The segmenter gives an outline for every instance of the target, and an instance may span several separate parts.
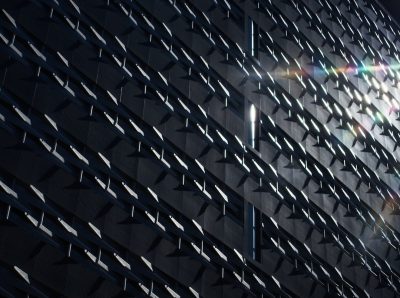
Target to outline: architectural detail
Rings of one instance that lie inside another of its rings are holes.
[[[266,297],[400,297],[400,196],[399,191],[400,143],[400,27],[375,0],[37,0],[15,0],[1,2],[0,24],[0,296],[11,297]]]

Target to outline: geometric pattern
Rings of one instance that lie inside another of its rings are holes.
[[[195,0],[85,0],[36,0],[0,3],[0,296],[67,297],[365,297],[400,297],[400,196],[399,192],[400,94],[400,26],[373,0]]]

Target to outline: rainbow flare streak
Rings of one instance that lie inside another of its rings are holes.
[[[293,70],[287,69],[286,73],[285,71],[281,72],[275,74],[282,77],[291,78],[297,76],[295,75],[302,76],[314,75],[312,76],[328,75],[349,74],[357,75],[363,73],[371,73],[384,72],[386,75],[388,71],[394,75],[392,71],[400,70],[400,64],[389,65],[385,65],[381,64],[382,65],[375,65],[356,67],[352,67],[350,66],[346,67],[332,68],[309,66],[311,67],[303,67],[297,70]]]

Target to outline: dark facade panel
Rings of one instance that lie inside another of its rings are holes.
[[[73,297],[400,297],[399,145],[400,137],[399,112],[400,60],[398,48],[400,30],[396,22],[380,4],[370,0],[196,0],[48,1],[48,0],[1,2],[0,30],[0,296]]]

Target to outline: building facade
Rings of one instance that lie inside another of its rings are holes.
[[[36,0],[32,1],[2,1],[0,24],[0,296],[15,297],[400,297],[400,243],[399,146],[400,28],[380,4],[372,0],[72,0]]]

